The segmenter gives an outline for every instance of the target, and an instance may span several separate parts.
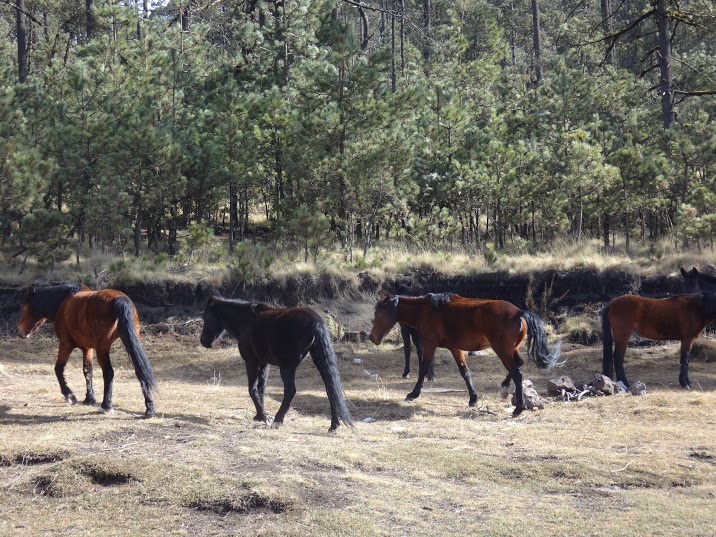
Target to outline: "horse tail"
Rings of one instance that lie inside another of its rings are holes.
[[[613,366],[613,338],[611,329],[611,325],[609,317],[610,303],[602,309],[602,330],[603,352],[603,367],[602,371],[604,375],[611,377],[611,374]]]
[[[550,354],[546,343],[547,337],[542,320],[535,314],[529,311],[522,311],[521,316],[525,321],[527,325],[527,342],[528,354],[533,361],[537,364],[540,369],[551,369],[557,366],[563,365],[566,361],[560,361],[560,356],[562,340],[559,340]]]
[[[352,427],[353,422],[343,390],[341,381],[338,369],[337,360],[331,341],[331,336],[325,324],[319,321],[315,323],[315,338],[311,350],[311,354],[314,362],[319,371],[324,382],[332,411],[335,415],[331,418],[337,418],[347,426]]]
[[[157,385],[150,362],[142,347],[135,329],[134,320],[135,311],[132,303],[128,297],[117,297],[114,302],[114,312],[118,322],[118,331],[122,342],[134,366],[136,375],[140,382],[145,384],[148,390],[157,392]]]

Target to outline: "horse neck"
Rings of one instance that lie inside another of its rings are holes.
[[[226,328],[234,337],[238,338],[242,330],[254,322],[256,318],[256,314],[252,309],[251,304],[247,303],[225,302],[218,302],[217,306]]]
[[[399,299],[396,312],[396,319],[399,323],[404,324],[416,329],[422,316],[422,312],[425,307],[425,302],[422,297],[409,297],[401,296]]]
[[[712,293],[702,293],[701,297],[702,305],[702,315],[705,322],[710,323],[716,320],[716,294]]]

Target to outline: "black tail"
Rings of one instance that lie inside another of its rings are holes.
[[[311,351],[312,358],[322,377],[330,403],[333,422],[337,419],[352,428],[353,422],[343,390],[338,368],[336,356],[332,346],[330,334],[326,326],[321,322],[316,322],[315,327],[316,336]],[[338,426],[338,422],[332,423],[331,430]]]
[[[550,353],[546,343],[547,337],[542,320],[535,314],[529,311],[522,311],[521,316],[525,321],[527,325],[527,342],[528,354],[533,361],[537,364],[540,369],[551,369],[557,366],[564,365],[564,361],[559,362],[562,339],[558,341],[553,351]]]
[[[609,316],[609,305],[604,307],[602,314],[602,329],[603,351],[603,368],[602,372],[605,376],[612,377],[613,369],[613,340]]]
[[[114,303],[114,312],[118,321],[118,329],[121,340],[134,366],[137,377],[141,383],[145,384],[148,390],[157,392],[157,386],[150,361],[143,349],[135,331],[134,320],[134,309],[130,300],[125,297],[118,297]]]

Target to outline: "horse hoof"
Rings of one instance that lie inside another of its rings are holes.
[[[417,396],[413,396],[409,394],[409,395],[406,396],[405,401],[408,402],[412,402],[416,400],[417,398]]]
[[[83,405],[87,405],[89,406],[94,405],[96,404],[96,400],[93,398],[85,398],[85,399],[82,403]]]
[[[73,394],[69,394],[65,396],[66,401],[71,405],[75,405],[77,402],[76,396]]]
[[[690,384],[686,384],[681,387],[685,390],[691,390],[691,386]]]
[[[523,409],[521,408],[515,408],[515,409],[512,414],[512,417],[516,417],[520,415],[521,414]]]
[[[151,418],[155,416],[155,410],[153,409],[148,409],[145,411],[144,418]]]
[[[99,414],[100,413],[109,415],[114,413],[114,411],[113,407],[106,408],[102,406],[101,405],[98,409]]]
[[[278,429],[282,426],[283,422],[281,421],[273,421],[273,423],[271,423],[271,428],[274,429]]]
[[[410,377],[409,373],[403,373],[402,378],[407,379]]]
[[[469,405],[467,406],[472,407],[476,407],[477,405],[477,401],[470,400]]]

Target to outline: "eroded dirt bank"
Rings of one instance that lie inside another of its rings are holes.
[[[369,322],[374,304],[381,290],[392,290],[396,281],[405,282],[426,292],[453,292],[464,296],[507,300],[523,308],[527,307],[531,289],[532,307],[543,313],[553,313],[584,310],[626,293],[657,297],[681,293],[683,280],[677,276],[644,277],[620,271],[585,269],[569,271],[547,271],[515,275],[500,272],[469,275],[450,276],[427,270],[419,270],[404,274],[392,279],[380,280],[368,273],[343,277],[331,275],[292,277],[282,280],[261,280],[246,284],[239,282],[229,282],[219,288],[200,282],[195,283],[170,281],[117,283],[114,287],[126,293],[137,304],[144,325],[163,323],[170,319],[188,319],[200,316],[204,301],[213,294],[265,302],[278,306],[310,305],[334,319],[348,330],[359,329]],[[12,287],[0,288],[0,332],[4,335],[13,333],[19,312],[20,289]]]

